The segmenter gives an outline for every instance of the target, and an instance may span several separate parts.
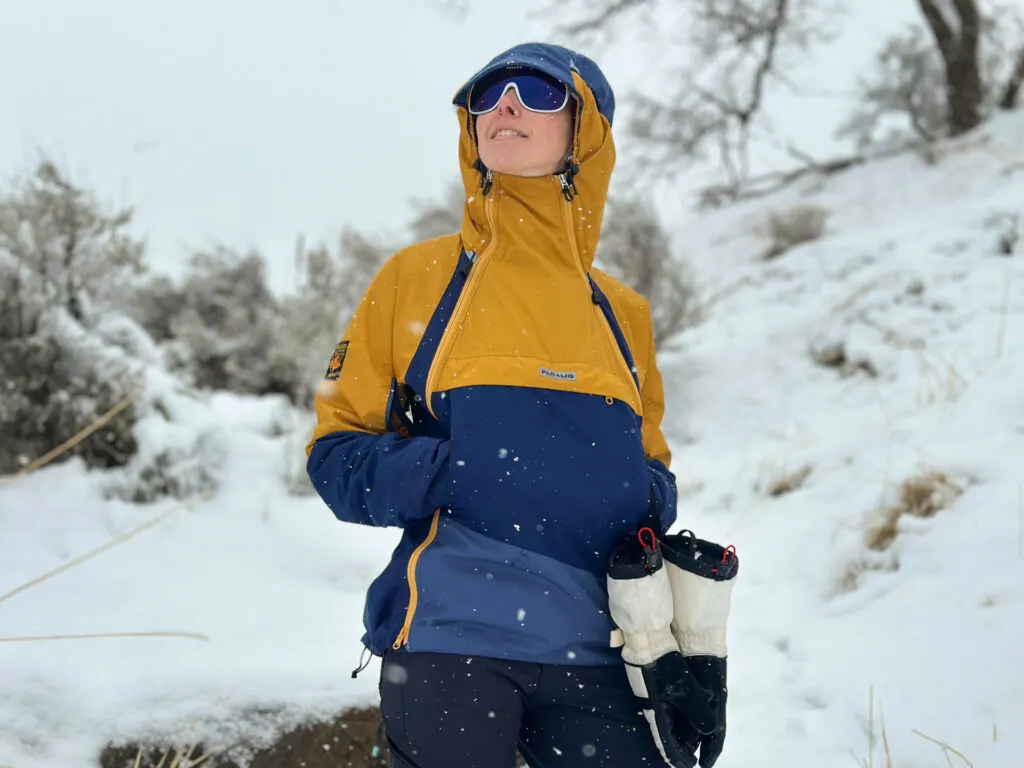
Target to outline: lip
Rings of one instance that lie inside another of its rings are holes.
[[[525,134],[515,128],[506,126],[500,126],[492,130],[489,138],[494,141],[500,141],[527,138]],[[503,131],[513,131],[513,134],[498,135]]]

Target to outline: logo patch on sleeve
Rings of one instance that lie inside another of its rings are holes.
[[[335,381],[339,379],[350,342],[348,340],[339,342],[334,351],[331,358],[325,375],[325,379]]]

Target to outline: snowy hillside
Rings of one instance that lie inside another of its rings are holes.
[[[705,216],[676,232],[678,248],[695,264],[707,319],[660,352],[669,406],[666,422],[681,492],[678,526],[737,547],[742,563],[730,627],[730,730],[721,766],[841,768],[855,763],[886,765],[881,716],[895,768],[948,765],[938,741],[947,742],[979,768],[1020,768],[1024,747],[1024,330],[1024,115],[1014,115],[942,148],[933,165],[909,153]],[[397,541],[397,532],[338,524],[318,498],[290,493],[301,467],[310,421],[278,400],[188,392],[151,365],[139,433],[143,454],[179,451],[184,481],[209,492],[186,502],[127,503],[109,491],[138,482],[131,469],[89,474],[75,463],[56,465],[0,485],[0,642],[0,673],[0,765],[16,768],[93,768],[100,749],[112,739],[232,740],[334,713],[346,705],[375,701],[377,660],[355,681],[348,674],[359,662],[363,592]],[[801,203],[826,207],[825,235],[765,261],[767,216]],[[83,562],[23,590],[18,587],[166,514],[157,524]],[[179,632],[166,636],[44,639],[51,636]]]

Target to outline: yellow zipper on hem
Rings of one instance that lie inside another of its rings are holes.
[[[496,248],[497,236],[494,209],[497,205],[496,198],[499,192],[499,184],[496,179],[485,204],[485,211],[491,234],[491,240],[476,259],[443,334],[439,342],[427,374],[425,386],[424,398],[427,409],[436,420],[437,416],[432,407],[432,396],[436,388],[437,380],[450,352],[469,306],[481,273],[487,261],[487,256]]]
[[[410,599],[404,623],[392,647],[397,652],[403,645],[407,645],[411,626],[418,604],[418,590],[415,573],[419,558],[423,552],[435,539],[439,523],[440,510],[435,510],[428,534],[422,543],[418,545],[411,555],[407,567],[407,577],[410,593]]]

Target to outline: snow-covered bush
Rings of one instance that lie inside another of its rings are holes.
[[[169,277],[164,275],[155,275],[132,286],[125,292],[118,308],[140,325],[155,342],[160,343],[170,340],[174,337],[172,322],[183,309],[185,299],[182,287]]]
[[[669,237],[651,204],[638,198],[611,198],[608,203],[595,260],[596,264],[650,301],[656,344],[699,321],[700,315],[697,295],[689,265],[673,254]]]
[[[798,245],[816,240],[823,236],[829,213],[828,209],[815,204],[799,204],[787,208],[770,212],[767,218],[766,225],[770,243],[764,259],[774,259]]]
[[[27,295],[23,292],[31,287],[32,297],[43,300],[48,307],[65,309],[77,322],[88,322],[87,311],[90,301],[104,304],[122,290],[130,278],[144,271],[144,244],[127,233],[134,213],[129,209],[107,211],[92,193],[77,186],[67,179],[52,162],[43,161],[29,174],[16,177],[0,195],[0,256],[6,256],[19,275],[23,300]]]
[[[107,483],[104,493],[109,497],[117,498],[134,503],[150,503],[162,497],[184,499],[213,491],[217,485],[213,470],[217,465],[217,454],[211,432],[188,432],[182,427],[178,432],[178,440],[170,444],[159,444],[157,440],[144,441],[137,457],[125,468],[125,472]]]
[[[129,394],[137,387],[135,373],[121,357],[107,355],[85,329],[101,316],[98,307],[115,294],[119,286],[142,269],[143,245],[125,233],[132,216],[130,210],[106,212],[92,194],[70,183],[51,162],[41,162],[34,173],[16,178],[0,195],[0,435],[0,475],[14,472],[64,445],[55,461],[78,455],[90,467],[108,468],[125,464],[138,448],[132,430],[136,416]],[[100,426],[85,435],[80,433],[122,402],[128,404]]]
[[[331,354],[371,280],[394,249],[382,243],[371,240],[355,230],[346,228],[342,231],[335,250],[321,244],[309,250],[299,248],[300,283],[296,292],[282,299],[273,332],[273,343],[268,352],[268,364],[282,378],[288,378],[292,386],[281,390],[296,404],[306,406],[311,405],[316,388],[322,380]]]
[[[280,381],[268,358],[278,305],[267,284],[265,259],[257,252],[241,254],[224,247],[194,254],[189,272],[181,287],[181,303],[170,321],[172,367],[184,369],[191,383],[200,388],[258,394],[286,391],[291,383]]]
[[[44,316],[35,319],[33,332],[16,335],[0,333],[0,432],[0,475],[13,473],[75,437],[124,400],[137,386],[137,378],[127,365],[113,364],[62,331],[62,325]],[[75,456],[82,458],[88,467],[107,468],[125,465],[138,448],[133,429],[136,417],[134,405],[130,403],[99,428],[68,447],[55,461]],[[0,315],[4,314],[6,294],[0,292]]]

